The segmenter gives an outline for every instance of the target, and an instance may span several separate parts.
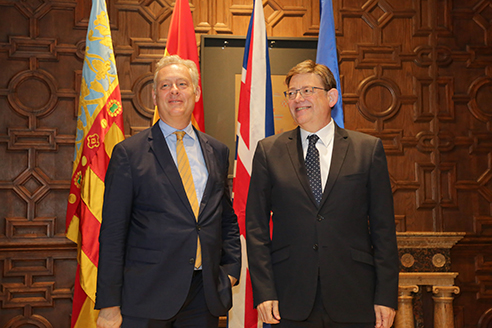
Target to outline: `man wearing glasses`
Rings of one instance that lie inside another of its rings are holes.
[[[285,92],[292,117],[300,127],[259,141],[254,158],[246,214],[247,239],[249,267],[253,288],[254,302],[262,321],[283,327],[390,328],[393,322],[397,305],[399,264],[394,219],[392,193],[384,150],[380,139],[360,133],[339,128],[331,118],[331,109],[336,103],[339,95],[334,77],[327,67],[308,60],[292,67],[285,80],[289,90]],[[270,215],[273,223],[270,231]]]

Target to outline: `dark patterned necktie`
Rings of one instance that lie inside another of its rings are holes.
[[[322,188],[320,168],[319,152],[316,147],[316,144],[319,138],[316,134],[311,134],[313,135],[308,136],[309,144],[305,161],[306,168],[310,186],[314,195],[315,199],[319,206],[322,196]]]

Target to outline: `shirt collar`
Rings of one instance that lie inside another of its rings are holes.
[[[166,123],[161,120],[159,120],[159,126],[165,138],[167,138],[172,135],[176,131],[185,131],[187,135],[193,139],[196,139],[196,135],[191,122],[184,129],[180,130],[174,128],[170,126]]]
[[[301,139],[302,143],[308,143],[307,138],[308,136],[312,134],[316,134],[320,139],[324,146],[328,146],[333,140],[334,136],[335,125],[333,119],[331,119],[331,121],[325,126],[321,129],[314,133],[309,132],[301,128],[300,127]]]

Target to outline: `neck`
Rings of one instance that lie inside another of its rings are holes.
[[[301,126],[302,129],[310,133],[315,133],[320,130],[327,126],[331,121],[331,117],[332,116],[328,117],[326,121],[320,122],[318,122],[314,124],[304,125]]]
[[[189,120],[175,120],[171,121],[165,120],[161,117],[161,120],[168,125],[173,128],[178,130],[182,130],[186,128],[189,124],[191,120],[191,116]]]

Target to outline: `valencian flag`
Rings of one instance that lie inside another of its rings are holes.
[[[98,239],[101,222],[104,187],[104,178],[114,145],[124,139],[124,134],[121,99],[110,29],[105,0],[93,0],[86,41],[86,47],[81,80],[73,170],[66,217],[67,237],[78,244],[78,263],[74,290],[71,327],[82,328],[96,327],[98,311],[94,310],[99,249]]]
[[[199,86],[201,90],[201,78],[197,46],[193,21],[188,0],[176,0],[170,25],[164,56],[177,55],[184,59],[195,61],[199,74]],[[194,127],[203,132],[205,131],[204,116],[203,97],[200,97],[199,101],[195,103],[195,106],[192,117],[192,123]],[[153,124],[159,120],[159,115],[156,107],[153,119]]]
[[[344,120],[342,100],[342,93],[339,72],[335,32],[335,28],[333,12],[332,0],[320,0],[320,27],[317,51],[317,57],[316,61],[317,63],[326,65],[332,72],[337,82],[337,89],[339,93],[338,101],[332,109],[331,115],[338,126],[344,128]]]
[[[233,307],[228,316],[228,325],[233,328],[254,327],[262,326],[258,321],[257,312],[253,305],[252,288],[247,263],[245,231],[245,211],[252,167],[253,158],[258,141],[266,137],[274,134],[273,107],[271,78],[266,29],[262,1],[254,0],[253,10],[249,25],[243,61],[237,125],[235,175],[233,183],[233,204],[240,228],[242,249],[242,268],[240,285],[233,288]]]

